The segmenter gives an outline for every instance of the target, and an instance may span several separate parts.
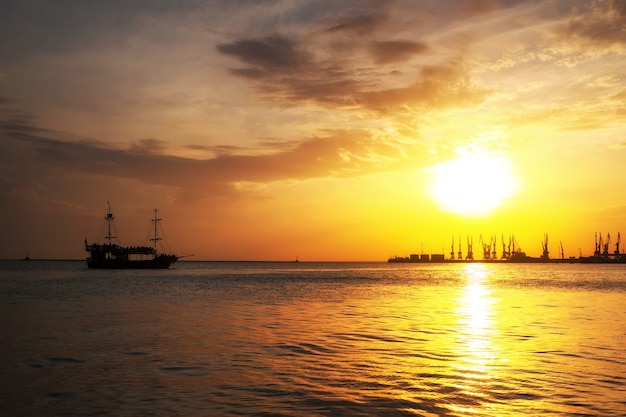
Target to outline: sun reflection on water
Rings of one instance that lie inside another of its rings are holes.
[[[458,403],[449,405],[457,413],[461,415],[476,415],[481,412],[481,405],[487,394],[491,378],[492,369],[497,358],[497,350],[493,343],[495,330],[492,321],[492,305],[493,301],[488,283],[488,277],[492,271],[485,265],[478,264],[468,264],[465,269],[467,282],[458,301],[457,313],[459,318],[456,345],[457,362],[453,365],[458,378],[456,387],[462,395],[458,397]]]

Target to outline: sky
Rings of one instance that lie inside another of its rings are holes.
[[[201,260],[380,261],[413,253],[446,253],[471,239],[475,250],[482,240],[514,238],[529,255],[539,256],[547,233],[552,257],[569,256],[592,255],[598,234],[615,247],[618,232],[626,234],[626,2],[615,0],[581,1],[447,0],[429,1],[359,0],[59,1],[0,0],[0,258],[85,258],[84,241],[102,241],[104,217],[110,202],[120,244],[144,244],[154,208],[158,208],[169,250]]]

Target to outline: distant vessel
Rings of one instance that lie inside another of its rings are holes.
[[[117,237],[112,234],[112,229],[114,218],[109,205],[107,213],[105,217],[107,233],[105,237],[106,242],[102,244],[96,243],[89,244],[85,238],[85,249],[89,254],[86,260],[88,268],[111,269],[164,269],[168,268],[180,258],[173,254],[167,254],[159,252],[157,248],[157,242],[163,239],[158,236],[158,226],[161,219],[158,218],[158,209],[154,209],[154,217],[151,221],[153,224],[153,235],[149,240],[153,242],[153,246],[120,246],[112,241]]]

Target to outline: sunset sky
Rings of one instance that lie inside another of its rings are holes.
[[[595,1],[356,1],[287,0],[146,1],[0,1],[0,258],[84,258],[84,239],[99,240],[109,200],[122,244],[143,244],[154,208],[159,208],[169,247],[179,255],[194,254],[196,260],[229,260],[374,261],[421,252],[449,254],[451,242],[473,236],[475,253],[480,236],[514,236],[528,255],[539,256],[544,233],[549,233],[551,256],[558,258],[562,241],[566,256],[590,255],[594,249],[594,233],[611,234],[614,246],[618,231],[626,236],[626,2],[617,0]]]

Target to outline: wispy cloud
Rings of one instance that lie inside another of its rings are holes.
[[[370,49],[374,62],[378,64],[385,64],[405,61],[417,55],[427,52],[430,48],[424,43],[415,41],[399,40],[394,40],[390,41],[375,41],[370,44]]]
[[[359,14],[340,18],[330,27],[326,28],[326,32],[331,34],[342,33],[347,33],[362,36],[368,36],[382,27],[389,17],[382,10],[377,13]]]
[[[474,105],[484,99],[489,91],[474,87],[462,63],[454,62],[437,66],[429,65],[412,65],[409,69],[416,72],[415,81],[403,87],[385,88],[394,74],[386,74],[375,68],[374,64],[400,63],[427,52],[430,48],[423,42],[398,40],[369,42],[353,41],[357,49],[362,49],[371,55],[370,67],[359,67],[359,57],[350,60],[350,56],[315,56],[305,50],[305,43],[278,35],[256,39],[240,39],[228,44],[221,44],[216,47],[221,53],[235,57],[249,66],[230,70],[235,74],[253,80],[258,91],[269,95],[272,99],[296,102],[307,101],[330,107],[372,110],[381,113],[388,113],[408,105],[442,107]]]
[[[273,77],[279,74],[286,74],[295,72],[303,69],[309,65],[311,60],[308,54],[300,48],[296,42],[283,36],[273,35],[257,39],[241,39],[229,44],[222,44],[217,46],[217,50],[225,54],[234,56],[250,66],[242,69],[233,69],[232,73],[252,78],[258,78]]]
[[[267,143],[263,146],[272,146],[276,151],[247,155],[238,147],[221,146],[215,149],[217,157],[201,160],[171,156],[166,153],[168,142],[148,138],[131,144],[126,148],[114,148],[103,143],[90,140],[72,141],[62,140],[62,133],[39,128],[31,121],[24,120],[0,123],[5,137],[27,144],[36,152],[39,160],[45,164],[92,176],[113,177],[136,180],[147,183],[179,187],[183,191],[188,189],[190,194],[202,194],[199,190],[210,189],[213,194],[223,192],[233,193],[238,182],[268,182],[336,176],[362,175],[397,166],[397,159],[407,152],[413,153],[419,150],[387,138],[377,138],[367,131],[330,130],[323,135],[306,138],[292,144],[280,143]],[[4,182],[10,184],[12,180],[8,178]],[[42,166],[34,169],[46,169]]]
[[[589,7],[581,8],[575,7],[569,19],[568,23],[564,30],[566,36],[578,39],[588,46],[603,47],[608,47],[618,45],[622,46],[626,45],[626,3],[621,0],[597,0],[590,2]]]

